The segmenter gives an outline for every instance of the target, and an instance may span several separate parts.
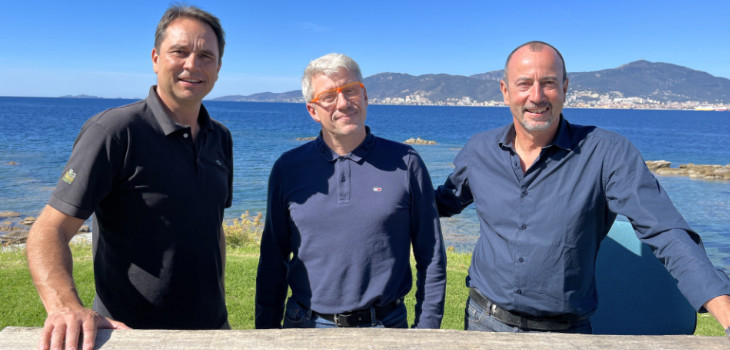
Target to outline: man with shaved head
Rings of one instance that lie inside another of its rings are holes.
[[[440,216],[456,215],[471,203],[475,204],[480,222],[480,235],[473,253],[467,284],[470,288],[465,317],[465,330],[521,332],[540,331],[591,333],[590,315],[596,310],[595,260],[601,240],[606,237],[618,213],[629,218],[639,239],[648,245],[678,282],[678,287],[696,310],[709,310],[726,329],[730,324],[730,279],[709,261],[699,237],[687,224],[675,208],[664,190],[647,168],[638,150],[621,135],[595,127],[571,124],[562,113],[569,82],[563,58],[559,51],[547,43],[535,41],[518,46],[508,57],[500,87],[514,122],[501,128],[475,134],[457,156],[453,172],[435,193]]]

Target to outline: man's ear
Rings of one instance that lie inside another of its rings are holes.
[[[152,50],[151,57],[153,65],[153,70],[155,73],[156,75],[158,72],[157,64],[159,57],[159,55],[156,48],[153,48]]]
[[[314,104],[312,103],[306,103],[306,108],[313,120],[320,124],[321,120],[317,114],[316,115],[316,110]]]
[[[506,104],[509,105],[509,101],[508,97],[509,93],[507,84],[504,80],[500,80],[500,89],[503,95],[503,99]]]

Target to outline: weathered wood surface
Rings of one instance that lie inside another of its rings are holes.
[[[243,330],[187,331],[165,330],[100,330],[97,336],[97,349],[298,349],[475,349],[607,349],[701,349],[705,350],[720,349],[730,349],[730,339],[726,337],[704,337],[687,335],[657,336],[577,335],[552,333],[492,333],[451,330],[346,329],[345,329],[290,329],[286,330]],[[41,328],[8,327],[0,332],[0,349],[36,349]]]

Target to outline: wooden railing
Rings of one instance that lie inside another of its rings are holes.
[[[355,328],[333,329],[242,330],[187,331],[165,330],[99,330],[96,340],[97,349],[151,349],[155,350],[174,349],[333,349],[341,350],[358,349],[506,349],[665,349],[700,349],[704,350],[721,349],[730,349],[730,337],[709,337],[685,335],[655,336],[582,335],[551,333],[492,333],[451,330],[410,330]],[[0,332],[0,349],[36,349],[41,328],[8,327]]]

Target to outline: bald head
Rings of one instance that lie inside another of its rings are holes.
[[[551,50],[555,52],[559,58],[562,65],[562,72],[563,76],[562,80],[565,82],[567,79],[567,73],[564,60],[562,55],[556,48],[549,44],[541,41],[530,41],[515,48],[509,55],[506,61],[504,69],[503,80],[506,84],[508,81],[508,67],[511,60],[514,54],[521,49],[525,48],[527,50],[534,52],[538,52],[544,50]]]

